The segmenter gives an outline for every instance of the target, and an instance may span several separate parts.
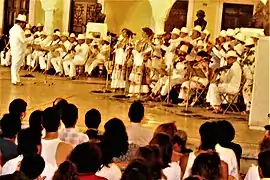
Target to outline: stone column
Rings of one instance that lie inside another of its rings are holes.
[[[44,10],[45,14],[44,30],[49,34],[52,35],[54,27],[54,13],[56,9],[56,5],[58,0],[40,0],[42,5],[42,9]]]
[[[62,29],[60,30],[64,31],[68,31],[69,29],[70,17],[71,1],[72,0],[65,0],[63,8],[63,14],[62,25]]]
[[[4,33],[3,32],[4,17],[4,6],[5,0],[0,0],[0,34]]]
[[[28,23],[32,25],[32,27],[35,23],[35,10],[36,0],[30,0],[29,9],[29,16]]]

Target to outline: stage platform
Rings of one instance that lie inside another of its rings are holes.
[[[115,94],[95,94],[90,92],[93,90],[102,89],[105,85],[105,81],[99,78],[87,78],[73,81],[58,77],[52,76],[47,77],[47,83],[44,83],[45,77],[43,74],[33,72],[34,78],[21,78],[24,85],[20,87],[14,86],[10,83],[10,69],[6,68],[0,67],[0,116],[7,112],[9,103],[15,98],[23,98],[28,102],[27,117],[29,116],[32,111],[45,108],[52,105],[53,100],[58,97],[66,98],[71,103],[76,104],[79,109],[79,115],[78,128],[83,131],[85,130],[84,121],[84,115],[86,111],[92,108],[96,108],[101,112],[103,121],[102,120],[101,129],[102,129],[105,122],[111,118],[116,117],[122,119],[127,126],[129,124],[128,115],[127,116],[129,105],[135,99],[119,100],[112,97]],[[213,114],[205,109],[196,107],[192,108],[193,113],[186,115],[180,111],[184,109],[177,106],[171,107],[165,107],[160,103],[146,102],[145,105],[146,109],[146,113],[144,121],[144,125],[150,129],[154,130],[156,126],[162,123],[167,122],[175,121],[178,128],[185,130],[188,134],[188,145],[194,149],[199,145],[199,135],[198,130],[201,124],[210,120],[225,119],[231,121],[236,130],[236,136],[235,141],[243,146],[243,158],[247,158],[249,161],[243,160],[241,171],[245,172],[250,163],[255,159],[258,151],[258,142],[262,139],[264,132],[260,131],[253,131],[248,128],[248,116],[243,116],[237,113],[222,115]],[[21,71],[21,75],[26,74],[26,71]],[[27,124],[26,120],[23,124]]]

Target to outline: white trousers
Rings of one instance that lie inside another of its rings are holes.
[[[14,85],[15,84],[20,82],[20,76],[19,72],[20,68],[22,65],[25,57],[24,54],[16,54],[12,56],[11,71],[11,81]]]
[[[236,94],[237,92],[238,91],[229,87],[229,84],[224,83],[220,84],[216,85],[218,84],[212,83],[214,84],[210,84],[207,94],[206,99],[207,102],[210,103],[211,106],[217,106],[222,104],[223,100],[221,96],[223,94]]]
[[[77,76],[76,75],[76,66],[80,65],[84,65],[85,64],[85,60],[79,59],[75,59],[71,60],[67,60],[63,62],[63,66],[65,75],[67,75],[72,78],[73,77]]]
[[[105,59],[99,58],[95,58],[97,59],[94,59],[90,66],[85,70],[87,73],[91,75],[93,70],[94,70],[98,65],[103,64],[105,63]]]
[[[167,95],[169,91],[170,92],[172,88],[172,87],[178,84],[182,84],[184,80],[184,77],[180,78],[181,77],[174,78],[176,77],[171,77],[170,81],[169,83],[169,78],[168,78],[163,86],[162,86],[160,94],[163,96]]]
[[[40,68],[43,70],[48,70],[50,69],[52,65],[51,64],[51,59],[53,58],[51,53],[50,52],[45,56],[40,56],[39,59]]]
[[[68,59],[62,59],[62,57],[58,56],[60,57],[56,57],[51,59],[51,63],[56,72],[56,73],[60,73],[62,74],[64,73],[63,64],[65,61],[68,61]]]
[[[7,51],[5,59],[4,56],[4,51],[1,51],[1,59],[0,59],[2,67],[3,66],[9,66],[11,63],[11,52],[9,51]]]

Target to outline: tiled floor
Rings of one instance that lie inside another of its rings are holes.
[[[1,115],[7,112],[7,108],[10,101],[15,98],[24,98],[28,103],[28,115],[34,110],[39,109],[43,109],[51,105],[54,99],[58,97],[66,98],[71,103],[76,104],[79,109],[79,119],[78,126],[83,129],[84,127],[84,115],[87,110],[93,108],[97,108],[101,112],[103,121],[101,127],[109,118],[117,117],[123,120],[125,124],[129,123],[127,115],[128,110],[131,100],[118,100],[112,98],[112,94],[95,94],[90,92],[93,90],[102,89],[104,86],[104,81],[99,79],[89,79],[72,81],[52,76],[47,76],[47,83],[45,83],[45,76],[34,73],[35,78],[21,78],[25,86],[17,87],[10,84],[10,73],[9,68],[0,68],[0,113]],[[236,136],[235,141],[241,144],[244,150],[245,156],[253,155],[256,154],[258,141],[262,138],[264,132],[249,130],[248,126],[247,117],[237,114],[225,115],[215,115],[201,108],[192,108],[193,114],[185,116],[181,111],[182,109],[178,107],[166,107],[159,103],[145,103],[146,113],[144,121],[144,125],[154,130],[157,125],[166,122],[175,121],[178,128],[181,129],[186,130],[189,136],[189,143],[198,147],[199,139],[198,129],[202,123],[208,120],[223,119],[231,120],[236,130]],[[27,72],[21,72],[21,74],[25,74]]]

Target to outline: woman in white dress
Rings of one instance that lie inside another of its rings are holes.
[[[152,39],[154,34],[152,30],[151,29],[146,27],[142,29],[142,39],[139,40],[135,45],[135,47],[133,51],[132,51],[134,58],[133,66],[132,71],[129,77],[130,83],[129,92],[130,96],[136,95],[139,94],[145,94],[149,92],[150,78],[150,71],[151,57],[150,57],[152,49]]]
[[[122,30],[122,33],[118,39],[118,41],[116,45],[115,46],[115,60],[112,76],[111,88],[116,90],[117,89],[121,89],[125,88],[126,84],[126,77],[129,77],[126,75],[127,71],[126,72],[127,65],[126,67],[127,60],[128,50],[131,45],[132,47],[132,38],[133,34],[130,30],[125,28],[125,29]]]

